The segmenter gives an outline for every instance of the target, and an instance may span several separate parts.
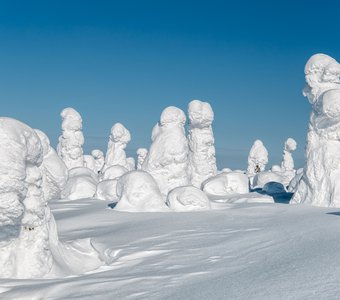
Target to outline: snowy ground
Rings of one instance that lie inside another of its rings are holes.
[[[91,238],[94,247],[106,257],[107,265],[87,274],[55,279],[25,280],[0,279],[0,299],[203,299],[335,299],[340,297],[340,214],[338,210],[286,204],[242,204],[206,212],[176,213],[125,213],[112,210],[105,201],[90,199],[72,201],[55,201],[50,204],[57,222],[60,239],[64,241]]]

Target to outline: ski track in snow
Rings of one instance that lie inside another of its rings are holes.
[[[50,205],[57,222],[60,241],[69,241],[77,239],[90,238],[94,246],[108,263],[93,271],[81,275],[52,279],[0,279],[0,299],[307,299],[335,299],[339,297],[340,287],[340,268],[338,264],[340,257],[340,244],[338,240],[340,231],[340,215],[336,209],[317,208],[300,205],[274,204],[241,204],[232,206],[228,209],[199,212],[129,213],[114,211],[107,206],[109,202],[93,199],[83,199],[72,201],[52,201]]]

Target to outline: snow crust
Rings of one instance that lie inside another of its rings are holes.
[[[84,165],[83,151],[82,147],[84,143],[84,137],[82,131],[82,119],[79,113],[75,109],[71,108],[66,108],[61,112],[62,124],[62,134],[59,138],[59,143],[57,149],[58,155],[62,158],[69,170],[76,167],[83,167]]]
[[[185,134],[184,126],[186,121],[185,113],[177,107],[169,106],[162,112],[159,123],[154,127],[152,137],[152,142],[147,156],[142,166],[142,169],[152,175],[159,187],[165,202],[168,192],[173,189],[180,186],[184,186],[189,184],[188,169],[188,143]]]
[[[206,210],[211,208],[209,199],[205,193],[199,189],[193,186],[181,186],[183,187],[178,187],[170,191],[167,197],[167,201],[166,202],[169,207],[173,210],[178,211],[187,211],[202,210]]]
[[[193,100],[188,104],[189,126],[188,132],[189,148],[189,171],[191,184],[197,187],[200,187],[203,181],[217,174],[216,160],[215,156],[214,137],[212,127],[212,123],[214,119],[214,113],[209,103],[198,100]]]
[[[114,165],[120,165],[128,169],[130,166],[126,158],[125,148],[130,141],[131,137],[130,133],[121,123],[117,123],[112,126],[107,149],[103,171],[110,167]]]
[[[144,212],[167,211],[168,209],[162,197],[161,193],[157,184],[151,175],[146,172],[139,170],[131,171],[121,176],[118,181],[117,186],[117,190],[118,202],[116,206],[115,205],[115,210],[121,211],[136,212]]]
[[[306,86],[303,93],[308,99],[312,106],[307,137],[306,156],[306,163],[303,174],[295,193],[291,201],[292,204],[303,203],[317,206],[332,207],[340,207],[340,185],[339,181],[340,167],[340,140],[339,136],[340,124],[340,79],[340,65],[336,60],[325,54],[315,54],[306,62],[305,71]]]

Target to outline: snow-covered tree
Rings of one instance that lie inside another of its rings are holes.
[[[215,154],[214,139],[213,131],[211,126],[214,119],[214,113],[209,103],[198,100],[193,100],[188,104],[189,126],[189,133],[188,137],[189,141],[189,171],[191,183],[196,187],[200,187],[202,182],[208,178],[216,175],[217,171]]]
[[[147,157],[148,151],[146,148],[138,148],[136,154],[137,152],[137,168],[138,170],[141,169],[146,157]]]
[[[268,162],[268,152],[261,140],[256,140],[250,150],[248,157],[248,164],[247,173],[249,176],[253,176],[257,173],[261,172],[265,170],[265,167]]]

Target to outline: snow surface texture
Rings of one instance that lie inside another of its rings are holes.
[[[82,131],[82,119],[80,115],[77,111],[72,108],[66,108],[61,112],[62,124],[62,134],[59,138],[59,143],[57,148],[58,154],[63,160],[69,170],[76,167],[83,167],[84,165],[83,151],[82,147],[84,143],[84,137]]]
[[[92,151],[91,154],[93,157],[95,161],[95,167],[96,173],[100,174],[101,171],[104,165],[105,159],[103,152],[100,150],[96,149]]]
[[[131,171],[125,174],[119,178],[117,185],[117,195],[119,199],[118,203],[115,207],[115,210],[133,212],[144,212],[167,211],[168,209],[162,197],[161,193],[157,184],[151,175],[146,172],[139,170],[135,171]]]
[[[146,148],[138,148],[136,154],[137,152],[137,170],[140,170],[141,169],[146,157],[147,157],[148,151]]]
[[[218,196],[224,196],[234,194],[242,194],[249,193],[249,184],[247,175],[243,173],[237,172],[223,172],[208,179],[202,183],[202,190],[209,195]]]
[[[295,193],[290,203],[304,203],[317,206],[332,207],[340,207],[340,138],[339,134],[340,130],[340,64],[328,55],[320,54],[316,54],[309,59],[305,67],[305,76],[307,84],[303,92],[308,99],[312,107],[307,137],[306,156],[306,163],[302,177]]]
[[[247,172],[249,176],[254,176],[255,174],[265,170],[265,167],[268,162],[268,152],[261,140],[256,140],[250,150],[248,158],[248,165]]]
[[[183,111],[176,107],[172,106],[165,108],[161,115],[159,124],[154,127],[152,134],[152,142],[147,156],[141,169],[151,174],[156,181],[165,200],[169,191],[177,187],[188,185],[189,181],[188,174],[188,143],[185,134],[184,126],[186,121],[185,115]]]
[[[105,165],[104,163],[103,172],[109,167],[116,165],[120,165],[128,169],[131,168],[126,158],[125,148],[131,139],[130,133],[121,123],[115,123],[111,129],[105,160]]]
[[[69,177],[67,182],[60,196],[64,199],[76,200],[77,199],[93,197],[96,192],[98,180],[97,178],[97,174],[91,170],[85,167],[74,168],[69,170]]]
[[[211,208],[209,199],[205,193],[199,189],[193,186],[184,186],[182,187],[178,187],[170,191],[167,197],[167,204],[172,210],[179,211],[189,211],[202,210],[206,210]]]
[[[42,174],[42,185],[44,196],[47,201],[54,198],[60,198],[61,191],[62,191],[67,181],[68,177],[68,169],[63,161],[58,155],[55,150],[51,147],[49,139],[46,134],[36,128],[35,131],[40,139],[42,145],[43,153],[43,161],[40,167]]]
[[[214,113],[209,103],[198,100],[193,100],[188,104],[189,126],[188,138],[189,142],[189,171],[191,184],[199,188],[201,186],[202,182],[211,177],[216,175],[217,171],[215,154],[214,139],[213,131],[211,126],[214,119]]]

